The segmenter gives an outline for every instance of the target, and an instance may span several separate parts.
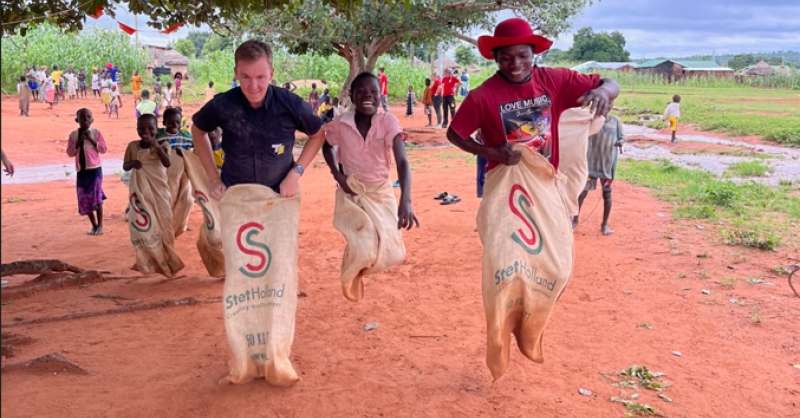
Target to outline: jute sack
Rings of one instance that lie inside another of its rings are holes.
[[[178,150],[182,153],[187,175],[191,183],[195,198],[202,210],[203,216],[203,221],[200,228],[197,244],[197,249],[208,272],[213,277],[225,277],[225,267],[224,254],[222,250],[222,237],[219,222],[220,218],[219,203],[209,197],[210,193],[209,181],[198,157],[192,153]]]
[[[553,308],[571,276],[573,268],[573,237],[570,219],[558,185],[559,180],[552,165],[542,156],[520,145],[514,147],[524,153],[521,162],[514,166],[498,166],[487,174],[484,194],[477,217],[478,230],[483,246],[482,291],[487,324],[487,364],[495,380],[502,376],[508,367],[511,332],[515,335],[517,344],[521,352],[532,361],[542,363],[542,333]]]
[[[170,159],[171,164],[167,171],[167,176],[170,193],[174,235],[178,237],[187,229],[189,217],[194,203],[193,194],[189,180],[186,174],[184,160],[178,152],[170,152]],[[189,154],[188,151],[182,154]]]
[[[559,143],[560,155],[559,172],[567,178],[559,184],[567,201],[567,207],[571,216],[577,216],[579,212],[578,199],[585,187],[588,176],[588,163],[587,158],[588,138],[601,130],[604,123],[604,117],[595,118],[588,110],[580,108],[567,109],[562,113],[559,124]]]
[[[156,153],[152,153],[152,148],[138,150],[137,158],[142,164],[142,168],[131,170],[129,193],[130,210],[128,214],[128,220],[131,239],[136,255],[136,266],[141,273],[148,274],[156,272],[171,278],[185,266],[174,249],[174,236],[172,224],[172,212],[170,206],[169,188],[167,182],[166,171]]]
[[[226,190],[220,203],[223,250],[225,254],[226,276],[223,305],[227,335],[234,358],[231,373],[221,382],[244,383],[263,376],[269,384],[282,387],[292,386],[299,379],[289,359],[293,339],[297,298],[298,247],[300,197],[282,198],[268,187],[252,184],[234,186]]]
[[[346,244],[341,270],[341,277],[343,294],[350,301],[358,301],[363,295],[363,276],[381,272],[403,262],[406,255],[401,232],[398,228],[397,203],[390,180],[375,184],[361,183],[354,174],[348,177],[347,184],[356,196],[349,195],[340,188],[337,189],[333,224],[335,228],[343,234]]]

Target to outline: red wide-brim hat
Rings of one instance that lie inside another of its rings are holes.
[[[491,60],[495,59],[493,52],[494,49],[510,46],[524,44],[532,45],[534,54],[540,54],[546,51],[552,46],[554,42],[542,36],[534,34],[528,22],[519,18],[512,18],[499,23],[495,29],[494,36],[485,35],[478,38],[477,43],[479,51],[484,58]]]

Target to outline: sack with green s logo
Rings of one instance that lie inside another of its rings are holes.
[[[220,219],[219,202],[210,198],[210,188],[207,176],[198,157],[191,152],[180,150],[176,151],[182,154],[187,176],[191,182],[191,188],[194,192],[195,198],[202,210],[203,216],[203,221],[200,227],[196,246],[202,260],[210,276],[215,277],[225,277],[225,261],[222,249],[222,238],[220,226]]]
[[[358,301],[363,295],[363,276],[379,273],[403,262],[405,258],[405,249],[401,232],[397,227],[397,202],[393,190],[391,181],[387,180],[380,184],[366,184],[359,181],[354,174],[347,178],[348,187],[359,195],[353,196],[346,193],[339,187],[336,191],[336,200],[333,225],[346,238],[346,245],[340,275],[344,297],[351,301]]]
[[[521,162],[514,166],[498,166],[487,174],[483,197],[477,217],[478,230],[483,246],[482,292],[487,324],[487,364],[495,380],[507,372],[512,333],[521,352],[532,361],[542,363],[542,334],[556,302],[565,288],[573,270],[573,238],[571,222],[559,185],[563,177],[556,174],[554,168],[544,157],[525,146],[518,145],[514,148],[523,153]]]
[[[297,298],[298,248],[300,197],[282,198],[270,188],[255,184],[242,184],[228,188],[219,203],[226,276],[223,292],[226,331],[234,359],[231,371],[222,382],[243,383],[262,377],[273,386],[288,387],[300,380],[289,359],[293,339]]]
[[[144,274],[159,273],[167,277],[172,277],[185,266],[174,248],[174,236],[166,169],[153,149],[140,149],[136,157],[142,164],[142,168],[132,170],[130,179],[129,196],[130,209],[128,213],[128,221],[131,239],[136,255],[137,270]]]

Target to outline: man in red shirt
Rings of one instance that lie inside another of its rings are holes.
[[[460,80],[452,75],[452,72],[449,68],[444,70],[444,77],[442,81],[443,90],[442,95],[443,95],[444,113],[444,121],[442,127],[446,129],[450,118],[455,118],[456,105],[455,96],[456,89],[462,84]]]
[[[385,113],[387,114],[389,113],[387,100],[388,96],[388,79],[385,73],[385,68],[383,67],[378,68],[380,89],[381,91],[381,104],[383,108]]]
[[[441,78],[435,71],[432,75],[433,83],[431,87],[432,100],[437,119],[437,125],[434,126],[434,129],[441,129],[442,120],[442,116],[441,111],[443,101],[442,94],[443,87],[442,86]]]
[[[464,151],[484,157],[488,160],[487,171],[500,164],[517,165],[521,158],[521,153],[512,149],[511,144],[522,143],[536,150],[545,156],[557,170],[559,162],[558,125],[561,113],[567,109],[591,104],[590,111],[598,116],[605,116],[611,108],[613,100],[619,95],[619,85],[612,79],[600,79],[598,75],[583,75],[565,68],[547,68],[533,67],[534,54],[540,54],[550,48],[552,41],[533,33],[528,23],[522,19],[512,18],[498,24],[493,36],[481,36],[478,40],[478,47],[483,57],[495,60],[500,70],[466,97],[447,132],[448,140]],[[479,143],[470,137],[479,128],[484,142]]]

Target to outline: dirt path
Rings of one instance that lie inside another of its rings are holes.
[[[514,351],[509,374],[494,384],[485,365],[485,324],[480,292],[480,242],[475,231],[474,164],[452,149],[411,150],[414,177],[413,202],[423,228],[403,234],[409,255],[404,265],[367,280],[365,298],[355,305],[342,297],[338,276],[344,242],[332,226],[333,182],[324,168],[310,169],[303,181],[300,246],[300,288],[308,295],[299,301],[292,361],[303,379],[291,389],[274,389],[259,381],[240,386],[216,385],[228,371],[228,350],[221,305],[212,303],[10,328],[6,325],[44,317],[117,308],[119,303],[145,304],[167,299],[220,297],[223,282],[207,277],[194,245],[201,216],[196,207],[189,222],[193,230],[177,239],[177,250],[188,266],[180,278],[169,282],[155,276],[38,293],[2,306],[3,329],[35,340],[19,347],[6,362],[18,362],[57,352],[91,372],[90,376],[32,368],[2,373],[2,416],[117,417],[165,416],[386,417],[540,416],[615,417],[624,415],[624,406],[607,400],[621,393],[606,376],[636,364],[667,373],[669,404],[643,389],[639,401],[654,406],[670,417],[793,417],[800,413],[800,345],[797,322],[800,309],[784,278],[770,269],[789,261],[784,254],[715,245],[713,224],[703,229],[669,218],[669,207],[640,188],[621,183],[615,186],[615,206],[611,224],[618,232],[606,238],[599,233],[598,193],[589,196],[576,237],[576,270],[571,282],[555,309],[544,339],[545,364],[533,364]],[[57,258],[81,267],[108,271],[110,276],[137,276],[128,269],[134,260],[124,216],[126,189],[112,176],[106,176],[106,231],[102,237],[86,237],[88,223],[76,213],[73,181],[2,185],[2,263],[31,258]],[[22,136],[26,128],[6,115],[9,104],[3,101],[3,146],[21,167],[69,162],[50,141],[57,132],[62,138],[75,125],[60,116],[41,126],[52,135]],[[115,144],[107,159],[119,158],[132,133],[132,122],[97,121]],[[463,197],[461,204],[443,207],[431,198],[444,189]],[[428,134],[420,140],[443,144],[443,132]],[[407,128],[423,126],[419,116],[401,120]],[[363,324],[377,320],[380,328],[365,333]],[[594,396],[579,396],[578,388],[592,389]],[[762,277],[762,284],[747,284],[744,279]],[[117,301],[93,295],[125,297]],[[27,278],[14,277],[12,287]],[[721,285],[734,277],[734,287]],[[74,112],[65,104],[60,113]]]

